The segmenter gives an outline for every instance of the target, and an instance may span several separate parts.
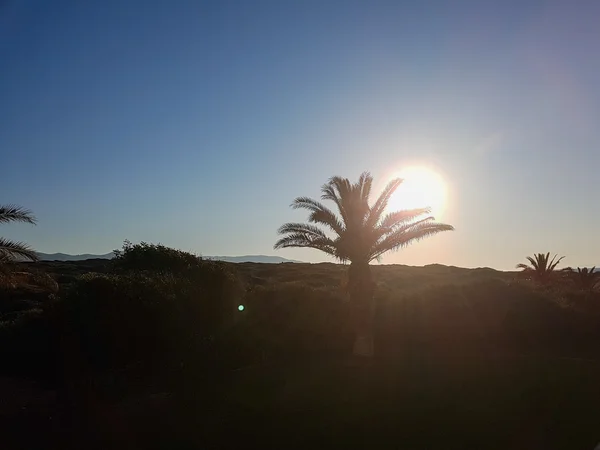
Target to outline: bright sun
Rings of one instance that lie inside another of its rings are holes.
[[[409,167],[394,174],[394,178],[398,177],[404,180],[391,198],[388,206],[388,210],[393,211],[425,207],[431,207],[433,214],[438,220],[442,215],[446,201],[447,189],[444,181],[440,175],[433,171],[424,167]]]

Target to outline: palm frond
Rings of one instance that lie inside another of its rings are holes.
[[[336,189],[338,193],[341,198],[346,197],[351,193],[352,189],[352,185],[348,178],[344,178],[339,176],[334,176],[330,178],[328,183]]]
[[[403,180],[399,178],[395,178],[388,183],[370,210],[369,216],[367,220],[367,226],[374,227],[380,220],[382,215],[386,208],[390,198],[403,181]]]
[[[321,199],[333,201],[336,205],[344,223],[348,223],[348,215],[346,211],[341,197],[337,190],[335,185],[330,182],[321,186],[321,193],[322,191]]]
[[[551,271],[555,269],[558,264],[566,257],[564,256],[563,256],[559,258],[555,261],[555,260],[557,257],[557,255],[555,255],[550,262],[550,263],[547,269]]]
[[[365,171],[360,175],[359,180],[356,186],[360,193],[360,198],[368,204],[369,199],[371,191],[373,178],[369,171]]]
[[[290,206],[294,209],[307,209],[311,211],[322,209],[326,209],[326,206],[320,202],[313,199],[309,197],[296,197]]]
[[[299,233],[303,233],[308,234],[312,236],[323,238],[327,238],[326,234],[319,228],[317,226],[303,223],[287,223],[278,228],[278,234]]]
[[[570,278],[575,284],[578,288],[588,290],[595,290],[600,284],[600,272],[595,272],[595,266],[590,269],[586,268],[577,268],[577,271],[571,270],[568,274]]]
[[[10,241],[10,240],[4,238],[0,238],[0,257],[3,261],[7,261],[14,260],[20,257],[26,259],[33,261],[38,261],[39,258],[34,250],[33,250],[27,245],[21,242]]]
[[[332,211],[328,210],[313,211],[309,216],[309,221],[313,223],[321,224],[327,226],[333,230],[338,236],[344,233],[344,227],[338,218]]]
[[[427,207],[428,208],[420,208],[408,210],[404,210],[388,213],[382,220],[379,226],[383,228],[391,228],[397,226],[403,225],[409,222],[413,221],[419,217],[431,212],[431,208]]]
[[[536,258],[535,258],[528,256],[527,257],[528,260],[530,261],[531,265],[534,269],[537,269],[542,266],[538,264],[539,257],[538,259],[537,256],[542,255],[540,254],[538,255],[536,255]]]
[[[557,254],[550,260],[550,252],[547,253],[537,253],[532,256],[528,256],[525,258],[529,261],[530,265],[522,264],[518,264],[516,267],[522,269],[529,274],[531,278],[540,283],[545,284],[557,279],[559,272],[563,273],[564,276],[573,277],[574,271],[569,267],[561,270],[561,271],[556,270],[557,265],[561,262],[564,257],[558,258]]]
[[[350,229],[362,226],[368,213],[369,209],[368,201],[361,197],[364,183],[370,184],[368,182],[369,175],[365,171],[360,182],[352,185],[348,179],[337,176],[331,178],[327,184],[322,187],[322,194],[321,198],[324,200],[333,200],[336,204],[346,229]]]
[[[333,241],[327,238],[321,238],[305,233],[300,232],[296,233],[291,233],[278,240],[274,247],[276,249],[291,247],[309,247],[321,249],[321,247],[330,248],[333,250],[335,245]]]
[[[14,204],[9,204],[0,206],[0,223],[17,222],[24,222],[32,224],[36,224],[36,219],[31,211]]]
[[[378,242],[373,248],[371,252],[371,259],[375,259],[387,252],[397,250],[411,243],[442,232],[455,230],[453,226],[441,223],[427,221],[422,223],[412,225],[408,228],[398,228]]]
[[[397,224],[396,226],[387,228],[381,227],[376,228],[373,232],[373,235],[376,239],[375,243],[388,235],[396,232],[400,233],[404,233],[409,232],[415,227],[422,226],[427,223],[433,223],[434,218],[430,216],[419,220],[402,224]]]
[[[327,226],[339,235],[344,232],[344,227],[336,214],[320,202],[307,197],[299,197],[294,200],[291,206],[294,209],[302,208],[307,209],[312,212],[309,217],[309,221],[313,223],[319,223]]]
[[[343,201],[347,200],[351,197],[352,191],[352,186],[350,182],[347,178],[343,178],[338,176],[333,176],[335,177],[331,177],[327,184],[322,187],[322,199],[327,200],[331,200],[343,208]],[[342,210],[339,211],[342,213]]]
[[[335,244],[332,240],[301,232],[290,233],[277,241],[273,249],[278,249],[294,247],[301,248],[311,248],[319,250],[332,256],[337,257]]]

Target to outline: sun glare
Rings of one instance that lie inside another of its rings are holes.
[[[388,209],[392,211],[425,207],[431,207],[433,215],[438,219],[442,216],[446,200],[447,191],[445,182],[441,176],[435,172],[425,167],[410,167],[394,174],[392,178],[401,178],[404,180],[392,197],[388,205]]]

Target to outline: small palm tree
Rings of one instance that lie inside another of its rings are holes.
[[[544,254],[539,252],[532,257],[528,256],[527,258],[531,265],[520,263],[515,267],[522,270],[523,275],[539,284],[545,285],[555,280],[557,275],[556,267],[564,257],[557,258],[556,254],[550,261],[550,253]]]
[[[6,262],[11,261],[17,258],[22,258],[34,261],[38,261],[38,256],[30,247],[25,244],[20,242],[16,242],[0,237],[0,262]],[[0,205],[0,223],[19,222],[24,222],[32,224],[36,224],[36,220],[31,211],[15,205]]]
[[[586,268],[580,268],[578,267],[576,271],[569,267],[564,270],[575,285],[579,289],[590,292],[600,288],[600,272],[596,272],[594,266],[590,269]]]
[[[423,208],[391,212],[386,212],[388,203],[392,195],[404,180],[397,178],[389,182],[375,202],[371,206],[369,200],[373,178],[368,172],[364,172],[356,183],[352,184],[348,179],[337,176],[331,178],[321,189],[321,199],[331,201],[336,205],[337,213],[330,209],[320,202],[307,197],[297,197],[290,206],[295,209],[307,209],[310,213],[307,223],[287,223],[279,228],[278,233],[284,236],[276,242],[274,248],[300,247],[317,249],[343,262],[350,262],[347,287],[354,313],[354,325],[357,334],[353,353],[371,357],[373,353],[372,329],[374,285],[370,266],[370,262],[381,257],[384,253],[404,247],[410,243],[441,232],[454,229],[451,225],[435,222],[433,217],[429,216],[430,208]]]

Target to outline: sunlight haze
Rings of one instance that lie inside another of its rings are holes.
[[[437,220],[441,220],[448,201],[446,183],[439,174],[425,167],[409,166],[394,174],[393,178],[399,178],[404,180],[390,201],[389,210],[392,211],[420,208],[426,206],[431,207],[431,213]]]

